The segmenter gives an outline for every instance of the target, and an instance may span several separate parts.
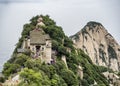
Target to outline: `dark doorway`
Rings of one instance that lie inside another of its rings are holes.
[[[36,46],[36,51],[38,52],[40,50],[40,46]]]

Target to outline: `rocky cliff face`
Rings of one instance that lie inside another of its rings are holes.
[[[101,66],[105,66],[110,68],[114,70],[115,71],[119,71],[120,69],[120,47],[119,45],[110,33],[108,33],[108,31],[104,28],[102,24],[96,22],[90,21],[92,22],[88,22],[83,29],[74,35],[70,37],[73,41],[75,45],[76,48],[78,48],[82,49],[85,53],[89,55],[94,64],[100,65]]]

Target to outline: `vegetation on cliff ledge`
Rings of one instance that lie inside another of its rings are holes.
[[[47,14],[46,16],[40,15],[40,16],[36,16],[31,19],[30,22],[30,23],[24,25],[23,28],[22,34],[12,56],[4,65],[3,73],[5,77],[5,79],[8,79],[8,77],[12,77],[15,74],[20,74],[21,80],[21,81],[18,86],[78,86],[80,85],[85,86],[89,86],[97,82],[97,85],[95,86],[108,86],[108,82],[106,78],[103,76],[102,72],[107,71],[107,68],[94,65],[91,60],[82,50],[78,50],[74,48],[72,40],[69,39],[64,33],[61,26],[56,25],[56,24],[54,20],[52,20]],[[46,25],[43,27],[42,27],[46,34],[49,34],[52,39],[52,50],[56,51],[57,52],[56,57],[56,62],[53,64],[46,64],[40,61],[42,60],[39,59],[34,59],[30,57],[30,52],[27,52],[20,54],[17,53],[17,48],[20,48],[22,45],[23,40],[28,36],[29,36],[29,32],[34,29],[37,23],[37,19],[41,16],[43,19],[43,23]],[[79,64],[83,69],[83,79],[81,79],[78,73],[78,68]],[[64,55],[66,58],[67,64],[68,68],[67,68],[65,63],[61,60],[61,57]],[[70,52],[68,50],[69,48]]]

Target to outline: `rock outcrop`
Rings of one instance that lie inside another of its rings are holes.
[[[94,64],[100,65],[101,66],[105,66],[114,70],[115,71],[119,71],[120,69],[120,47],[119,45],[110,33],[109,34],[107,30],[106,30],[102,24],[96,22],[90,21],[92,22],[88,22],[86,26],[77,33],[74,35],[70,37],[73,41],[74,42],[74,46],[77,48],[79,48],[83,50],[87,55],[89,55]]]

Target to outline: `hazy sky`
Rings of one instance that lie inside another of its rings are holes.
[[[56,24],[59,25],[63,27],[63,29],[68,36],[72,35],[79,31],[82,27],[84,27],[87,22],[92,21],[96,21],[102,23],[104,27],[108,30],[108,32],[112,34],[118,42],[120,45],[120,4],[120,0],[0,0],[0,71],[4,62],[9,58],[12,53],[16,43],[17,43],[19,38],[21,34],[22,28],[25,23],[29,22],[29,19],[31,19],[31,17],[41,14],[45,15],[47,14],[58,23]]]

